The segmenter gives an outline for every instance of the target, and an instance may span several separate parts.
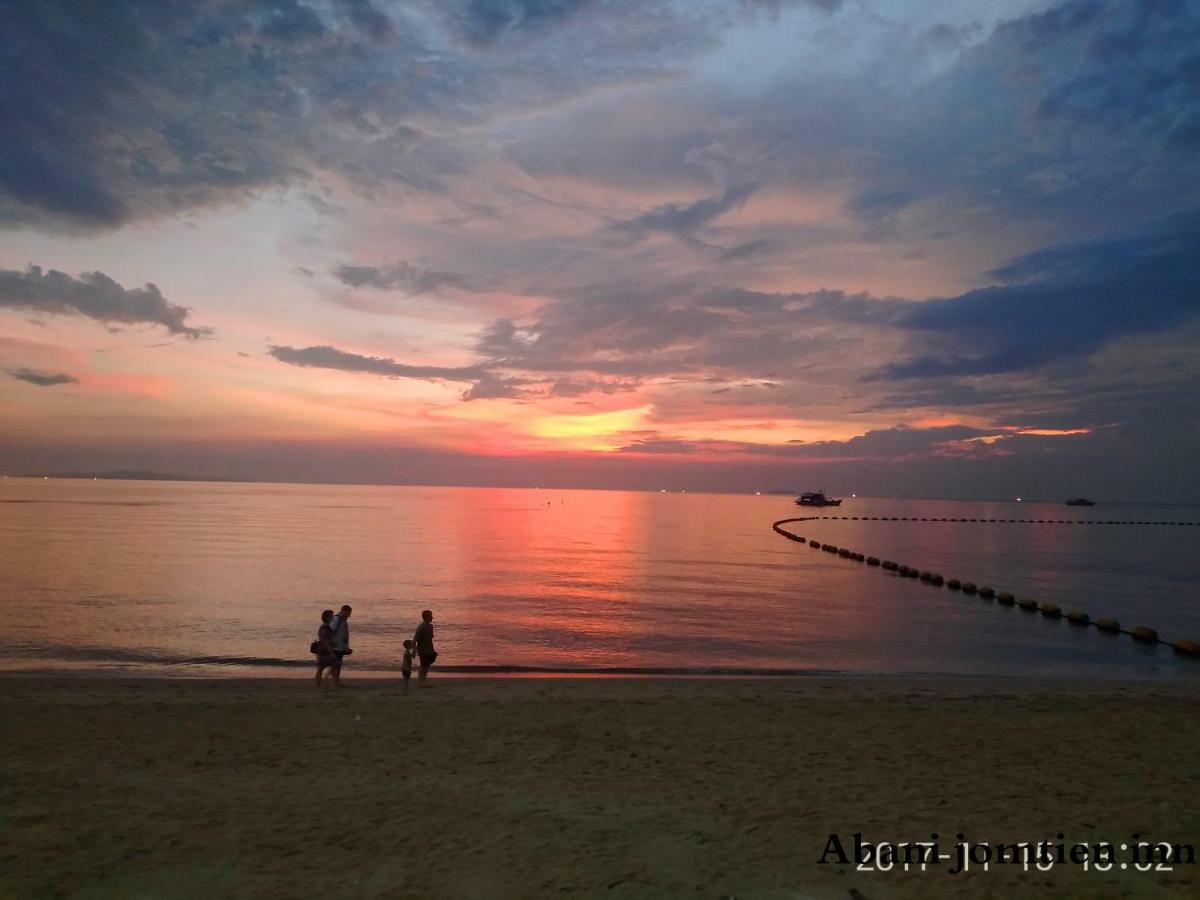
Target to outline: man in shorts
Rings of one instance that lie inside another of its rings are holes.
[[[413,641],[419,657],[419,666],[418,681],[420,687],[425,687],[427,674],[437,657],[437,653],[434,647],[434,631],[432,623],[433,615],[432,610],[424,610],[421,614],[422,622],[418,625],[414,635]]]

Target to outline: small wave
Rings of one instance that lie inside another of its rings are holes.
[[[312,666],[312,660],[228,655],[182,655],[161,651],[89,646],[60,646],[17,646],[9,649],[8,654],[16,657],[69,662],[101,662],[135,664],[166,667],[189,666],[204,666],[295,667]]]
[[[47,499],[0,499],[0,503],[19,504],[47,504],[70,505],[107,506],[130,507],[150,507],[167,505],[159,501],[119,501],[85,500]]]
[[[14,647],[11,652],[12,656],[42,660],[48,664],[38,671],[54,671],[52,662],[77,663],[83,662],[136,664],[150,668],[174,669],[179,667],[248,668],[312,668],[313,659],[223,655],[187,655],[147,650],[134,650],[88,646],[60,647]],[[827,677],[850,674],[843,671],[826,669],[737,666],[531,666],[499,663],[489,664],[436,665],[436,671],[441,673],[471,675],[643,676],[650,677],[678,676],[731,677]],[[399,664],[381,664],[350,659],[346,663],[365,673],[400,672]]]

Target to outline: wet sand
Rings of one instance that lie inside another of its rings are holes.
[[[950,876],[951,859],[920,871],[857,871],[853,864],[817,864],[833,832],[852,850],[854,831],[873,841],[919,841],[938,831],[946,854],[960,830],[972,841],[1039,840],[1130,842],[1130,836],[1200,845],[1200,701],[1191,685],[1069,685],[1013,681],[856,678],[755,680],[437,679],[432,689],[402,694],[396,682],[355,682],[339,695],[319,694],[307,680],[250,681],[0,678],[5,745],[0,772],[6,798],[0,810],[0,896],[173,897],[655,897],[1200,896],[1200,865],[1176,865],[1173,872],[1099,871],[1063,863],[1043,872],[1007,864]]]

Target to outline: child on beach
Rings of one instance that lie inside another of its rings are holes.
[[[403,641],[404,652],[402,662],[402,674],[404,685],[404,690],[407,691],[412,672],[413,656],[413,641],[410,639]]]
[[[332,645],[333,635],[330,623],[334,616],[332,610],[325,610],[321,617],[322,623],[318,628],[317,639],[314,643],[317,660],[316,685],[318,689],[322,687],[323,673],[328,669],[333,681],[335,688],[340,688],[341,659],[336,653]]]

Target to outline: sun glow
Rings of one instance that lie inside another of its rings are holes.
[[[530,433],[538,437],[551,439],[558,445],[566,448],[584,450],[617,450],[629,441],[624,433],[635,429],[642,425],[650,407],[644,406],[638,408],[583,415],[552,415],[537,420],[530,426]]]

